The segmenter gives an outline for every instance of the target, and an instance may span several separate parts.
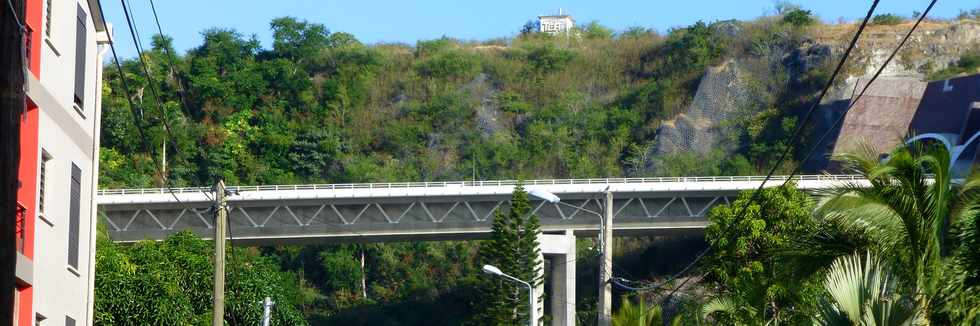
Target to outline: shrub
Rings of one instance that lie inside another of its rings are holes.
[[[812,15],[810,10],[795,9],[788,12],[782,18],[783,22],[791,25],[797,27],[802,27],[812,25],[816,20]]]
[[[889,13],[887,14],[880,14],[875,16],[872,20],[871,24],[876,25],[896,25],[902,23],[905,19],[898,15]]]

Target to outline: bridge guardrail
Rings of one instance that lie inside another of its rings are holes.
[[[239,191],[323,190],[372,189],[449,187],[496,186],[510,186],[518,184],[518,180],[494,180],[492,181],[459,181],[423,182],[367,183],[324,184],[276,185],[242,186],[229,186],[228,190]],[[763,181],[766,176],[704,176],[702,177],[656,177],[634,178],[604,178],[582,179],[557,179],[525,180],[521,182],[525,185],[599,184],[661,183],[676,182],[740,182]],[[112,195],[146,194],[189,193],[207,192],[212,190],[208,187],[184,187],[180,188],[143,188],[121,189],[103,189],[98,192],[99,196]],[[865,179],[859,175],[797,175],[792,180],[801,181],[855,181]],[[773,176],[769,181],[787,181],[787,176]]]

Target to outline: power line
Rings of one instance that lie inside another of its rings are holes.
[[[128,104],[133,117],[134,124],[140,137],[141,148],[144,152],[151,156],[151,161],[153,160],[152,151],[150,151],[147,138],[142,124],[143,118],[143,113],[142,109],[135,105],[125,74],[119,61],[117,52],[114,45],[116,43],[110,34],[108,43],[113,56],[113,63],[117,70],[122,87]],[[188,206],[183,202],[179,198],[174,191],[168,177],[164,176],[165,184],[168,191],[177,203],[183,205],[187,208],[193,209]],[[100,18],[103,25],[108,26],[104,15],[101,15]],[[133,33],[131,22],[130,24],[127,12],[127,21]],[[176,144],[173,145],[175,152],[179,151]],[[147,81],[152,81],[147,73]],[[157,97],[157,103],[159,109],[159,97]],[[166,123],[165,117],[162,117],[164,122]],[[167,131],[169,135],[169,127]]]
[[[828,129],[817,141],[791,173],[788,179],[782,184],[784,185],[789,182],[789,179],[801,170],[803,164],[807,162],[816,152],[820,146],[838,125],[842,123],[850,109],[858,103],[865,93],[902,48],[913,33],[935,5],[938,0],[932,0],[924,12],[923,12],[898,45],[880,67],[876,71],[872,77],[864,86],[859,94],[850,102],[848,106]]]
[[[184,90],[174,61],[174,56],[171,52],[169,46],[163,46],[165,52],[173,75],[174,80],[177,86],[177,91],[181,101],[184,110],[189,119],[192,116],[187,103]],[[163,38],[165,37],[156,11],[154,1],[150,0],[151,11],[152,11],[160,37]]]
[[[801,135],[804,128],[823,98],[829,91],[852,51],[856,46],[857,42],[871,18],[880,0],[874,0],[866,15],[852,39],[835,69],[817,98],[806,112],[790,139],[791,144],[798,143],[798,140]],[[748,201],[744,204],[736,215],[740,218],[744,218],[745,211],[752,203],[758,201],[758,197],[765,185],[772,177],[781,164],[785,161],[795,146],[787,146],[778,159],[772,166],[758,188],[754,189]],[[672,280],[678,277],[691,268],[711,250],[709,246],[700,254],[686,267],[681,272],[673,274],[668,280]],[[666,284],[664,283],[648,287],[637,288],[622,284],[618,280],[613,283],[627,290],[642,291],[656,290]]]
[[[165,111],[161,105],[160,101],[162,100],[154,84],[154,81],[149,71],[148,66],[141,53],[138,53],[138,59],[147,79],[147,83],[153,95],[160,115],[160,119],[164,126],[165,131],[170,141],[174,151],[179,154],[179,148],[173,135]],[[131,19],[128,7],[125,0],[120,0],[134,44],[139,50],[139,41]],[[165,175],[164,179],[169,179]]]

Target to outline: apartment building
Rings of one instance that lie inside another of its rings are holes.
[[[18,326],[41,325],[90,325],[92,321],[94,296],[94,264],[96,220],[95,194],[97,189],[102,62],[109,39],[109,30],[104,23],[99,0],[26,0],[24,19],[26,30],[25,38],[27,106],[21,122],[21,157],[19,167],[18,211],[15,322]]]

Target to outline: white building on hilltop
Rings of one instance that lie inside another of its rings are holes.
[[[558,15],[546,15],[538,16],[538,32],[553,34],[566,33],[572,30],[575,25],[575,21],[570,15],[564,14],[560,8]]]

